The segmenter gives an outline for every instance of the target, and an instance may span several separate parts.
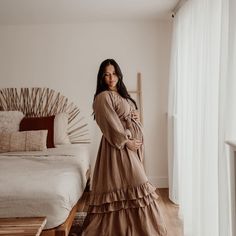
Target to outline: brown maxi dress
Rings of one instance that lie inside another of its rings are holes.
[[[167,235],[164,223],[159,208],[157,201],[158,196],[155,191],[157,189],[149,183],[145,173],[142,161],[143,155],[143,145],[138,151],[133,151],[127,148],[125,144],[129,138],[143,139],[141,124],[131,118],[131,113],[134,108],[132,102],[120,96],[117,92],[111,91],[105,91],[96,96],[94,104],[95,119],[103,134],[100,145],[94,170],[91,194],[89,198],[89,207],[88,214],[85,220],[82,236],[162,236]]]

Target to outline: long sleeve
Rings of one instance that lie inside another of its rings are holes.
[[[102,132],[107,141],[113,146],[119,149],[122,149],[127,141],[128,141],[128,137],[127,132],[124,128],[114,108],[114,104],[112,100],[111,93],[107,92],[103,92],[97,96],[93,105],[95,116],[96,121]]]

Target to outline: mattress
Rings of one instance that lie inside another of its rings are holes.
[[[74,205],[75,205],[81,196],[85,188],[87,179],[87,173],[89,169],[89,155],[87,145],[80,144],[75,147],[61,147],[48,149],[44,151],[24,152],[12,152],[0,154],[0,217],[22,217],[47,216],[47,223],[44,229],[49,229],[60,225],[65,221]]]

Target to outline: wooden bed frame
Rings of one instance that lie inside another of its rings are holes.
[[[69,234],[70,229],[72,225],[74,218],[79,206],[79,202],[76,202],[78,203],[74,206],[65,222],[61,225],[55,228],[47,230],[43,230],[41,234],[41,236],[68,236]]]

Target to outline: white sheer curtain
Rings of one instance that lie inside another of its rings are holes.
[[[230,67],[235,71],[235,64],[230,66],[228,62],[229,51],[236,56],[228,44],[230,35],[228,31],[230,15],[228,9],[228,0],[188,0],[181,8],[176,15],[173,23],[172,56],[170,76],[168,120],[168,137],[169,187],[171,200],[180,205],[180,216],[184,221],[184,236],[230,236],[229,213],[230,209],[229,202],[227,167],[224,141],[227,133],[231,128],[229,121],[232,114],[227,110],[230,97],[236,98],[235,91],[229,94],[228,88],[232,88],[236,80],[236,74],[229,75]],[[230,104],[236,107],[236,100]],[[236,115],[233,120],[236,126]],[[234,82],[228,78],[234,77]],[[235,0],[230,0],[234,5]]]
[[[228,64],[227,85],[227,114],[228,112],[227,119],[227,125],[226,129],[227,129],[226,137],[227,139],[236,140],[236,102],[235,104],[236,98],[236,0],[230,0],[229,3],[229,44],[228,49],[229,47],[229,54],[228,52],[229,57]]]
[[[225,119],[226,123],[225,128],[225,140],[236,140],[236,0],[229,0],[229,16],[228,20],[229,22],[228,53],[227,74],[226,81],[225,85],[227,93],[226,92]],[[232,206],[230,205],[231,212],[230,217],[230,236],[236,236],[236,228],[235,221],[236,223],[235,206],[236,206],[235,199],[229,199]],[[236,160],[231,160],[228,156],[229,163],[227,164],[235,165]],[[222,205],[222,213],[225,210]],[[227,169],[233,169],[232,166]],[[235,189],[231,190],[235,193]],[[234,179],[234,184],[236,181]],[[223,200],[222,203],[223,205]]]

